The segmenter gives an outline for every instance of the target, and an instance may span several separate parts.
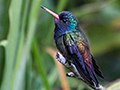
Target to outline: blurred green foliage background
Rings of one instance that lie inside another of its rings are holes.
[[[105,77],[105,80],[100,80],[101,85],[105,85],[110,82],[120,78],[120,0],[0,0],[0,90],[61,90],[62,87],[64,90],[69,90],[69,88],[72,90],[83,90],[90,89],[87,85],[80,81],[74,78],[67,78],[67,85],[68,83],[67,89],[65,89],[61,78],[60,77],[60,73],[65,76],[65,73],[58,72],[57,65],[54,61],[54,55],[52,52],[56,53],[56,47],[54,43],[53,37],[54,31],[54,17],[49,14],[40,8],[40,4],[58,13],[62,11],[70,11],[78,18],[80,26],[83,31],[87,36],[89,40],[90,44],[91,51],[100,67]],[[50,51],[47,49],[51,47]],[[69,71],[66,69],[67,73]]]

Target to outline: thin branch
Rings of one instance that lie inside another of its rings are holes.
[[[55,56],[57,52],[58,51],[51,48],[47,48],[47,52],[53,57],[56,65],[58,69],[60,80],[62,85],[62,89],[65,90],[70,90],[70,89],[67,79],[65,75],[65,70],[63,65],[56,61],[56,60],[54,56]]]
[[[81,77],[74,64],[70,62],[64,57],[62,55],[62,53],[61,55],[58,51],[55,57],[58,61],[71,71],[73,71],[66,74],[68,77],[73,77],[81,80],[91,87],[92,88],[96,90],[106,90],[103,86],[99,84],[99,87],[94,86],[96,85],[93,86],[88,83]]]

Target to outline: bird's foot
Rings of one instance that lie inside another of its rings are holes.
[[[72,72],[70,72],[66,74],[66,76],[71,77],[75,77],[75,74]]]
[[[67,73],[67,74],[69,77],[73,77],[82,79],[76,68],[74,64],[70,62],[64,57],[62,55],[62,53],[61,55],[58,51],[55,57],[58,61],[71,71],[73,72]],[[72,75],[73,75],[74,76],[72,76]]]

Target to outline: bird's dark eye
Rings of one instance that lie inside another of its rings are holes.
[[[65,19],[63,19],[63,22],[66,23],[68,21]]]

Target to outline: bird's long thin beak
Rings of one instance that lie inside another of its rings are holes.
[[[57,14],[50,10],[42,6],[40,6],[41,8],[45,10],[51,14],[57,19],[59,20],[59,18],[58,14]]]

